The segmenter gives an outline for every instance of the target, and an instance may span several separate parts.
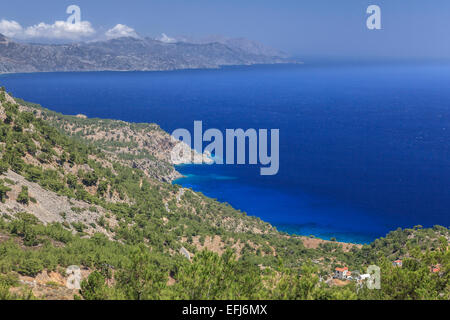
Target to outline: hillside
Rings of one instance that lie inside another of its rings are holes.
[[[362,246],[289,235],[279,232],[269,224],[201,194],[169,183],[176,175],[167,153],[176,142],[155,124],[131,124],[127,122],[62,115],[12,97],[2,87],[0,96],[0,299],[38,298],[47,299],[310,299],[380,299],[403,298],[426,299],[449,299],[449,229],[438,226],[432,229],[398,230],[369,245]],[[336,266],[345,266],[363,272],[368,265],[374,263],[382,267],[384,287],[381,291],[360,290],[353,281],[343,287],[332,285],[331,276]],[[66,268],[72,265],[80,266],[83,279],[80,291],[66,288]],[[404,259],[404,268],[392,268],[394,259]],[[430,267],[438,265],[440,272],[430,272]]]
[[[128,123],[123,121],[103,119],[90,119],[82,115],[74,116],[65,115],[43,108],[39,105],[26,102],[20,99],[16,99],[16,102],[20,104],[20,110],[31,112],[38,118],[42,119],[63,133],[75,139],[85,143],[89,143],[102,150],[110,159],[134,168],[138,168],[145,172],[147,175],[164,182],[170,182],[182,176],[174,169],[170,156],[170,152],[178,142],[156,124],[146,124]]]
[[[76,43],[64,45],[42,44],[32,44],[17,42],[0,34],[0,73],[53,72],[76,71],[152,71],[207,68],[218,68],[222,66],[284,63],[293,62],[275,51],[266,49],[262,46],[249,45],[247,41],[224,43],[217,42],[201,43],[178,42],[168,43],[148,38],[139,39],[130,37],[119,38],[110,40],[85,43]]]

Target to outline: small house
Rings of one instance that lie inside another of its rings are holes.
[[[436,265],[431,267],[431,272],[434,273],[439,273],[441,270],[440,265]]]
[[[349,272],[347,267],[343,267],[345,268],[335,268],[335,278],[342,279],[346,279],[347,277],[348,272]]]
[[[396,260],[394,261],[393,262],[393,266],[402,267],[402,260]]]

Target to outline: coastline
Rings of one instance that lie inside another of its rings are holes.
[[[188,68],[180,68],[158,69],[150,69],[146,70],[142,69],[130,70],[102,69],[98,70],[94,69],[90,70],[64,70],[42,71],[30,71],[8,72],[0,72],[0,76],[7,75],[35,74],[56,73],[97,73],[105,72],[103,73],[114,72],[122,73],[133,72],[152,72],[156,73],[161,72],[193,71],[221,70],[222,69],[237,67],[254,67],[263,66],[286,65],[305,65],[305,62],[301,61],[290,61],[286,62],[264,63],[239,64],[223,65],[210,67]]]
[[[269,219],[261,217],[257,212],[252,212],[247,215],[260,219],[273,227],[278,231],[292,237],[308,239],[308,241],[321,241],[325,242],[358,245],[362,245],[371,243],[380,236],[359,232],[346,232],[334,230],[323,226],[319,226],[311,223],[307,223],[300,225],[296,223],[282,222],[274,222]],[[173,180],[171,183],[175,185],[180,185],[182,188],[191,189],[197,192],[201,192],[210,198],[216,199],[217,197],[207,190],[200,188],[195,188],[196,179],[206,180],[230,180],[229,177],[226,179],[219,175],[213,177],[198,175],[195,173],[183,173],[183,167],[187,167],[194,168],[198,166],[205,166],[205,164],[186,164],[174,164],[174,168],[181,176]],[[246,209],[240,206],[231,204],[229,199],[221,198],[217,201],[229,203],[234,208],[247,213]],[[190,181],[191,179],[195,181]]]
[[[223,65],[207,67],[189,68],[179,68],[157,69],[139,69],[133,70],[121,69],[102,69],[80,70],[63,70],[41,71],[30,71],[8,72],[0,72],[0,76],[7,75],[34,74],[67,73],[107,73],[111,72],[126,73],[140,72],[144,73],[149,72],[155,73],[162,72],[192,71],[211,70],[219,70],[232,67],[255,67],[262,66],[285,65],[305,65],[305,62],[301,61],[289,61],[285,62],[263,63],[239,64]]]

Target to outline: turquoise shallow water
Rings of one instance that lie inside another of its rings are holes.
[[[175,183],[202,192],[206,195],[228,203],[250,215],[254,215],[272,223],[277,229],[291,234],[310,235],[325,239],[335,238],[340,241],[359,243],[368,243],[380,235],[374,231],[374,226],[365,224],[366,217],[350,206],[348,207],[328,199],[311,195],[296,193],[289,193],[282,190],[273,190],[270,186],[256,185],[247,179],[236,176],[227,175],[227,167],[215,165],[183,165],[176,168],[186,176],[173,182]],[[353,215],[354,219],[350,222],[340,221],[339,217]],[[382,229],[380,234],[384,234]]]
[[[175,182],[231,204],[251,215],[257,216],[288,232],[356,242],[368,242],[398,227],[431,226],[435,224],[450,226],[450,162],[450,66],[434,64],[328,65],[235,67],[218,70],[199,70],[168,72],[129,72],[21,74],[0,76],[0,83],[17,96],[67,114],[83,113],[91,117],[111,118],[137,122],[156,122],[169,133],[178,128],[193,130],[194,120],[202,120],[205,128],[280,129],[280,172],[275,176],[265,177],[259,176],[259,166],[238,165],[230,166],[208,165],[178,167],[188,177]]]

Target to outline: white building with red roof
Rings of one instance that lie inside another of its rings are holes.
[[[346,267],[341,268],[337,267],[336,269],[335,267],[335,278],[342,279],[346,279],[349,272],[348,268]]]
[[[394,262],[393,260],[393,265],[398,267],[402,267],[402,260],[395,260]]]

